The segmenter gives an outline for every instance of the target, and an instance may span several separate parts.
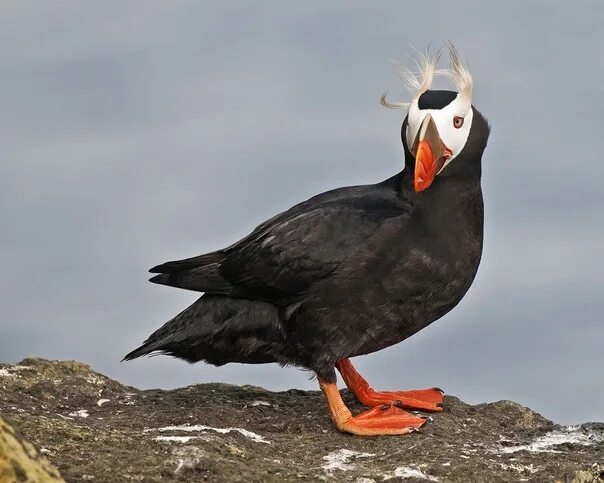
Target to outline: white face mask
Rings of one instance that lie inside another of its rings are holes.
[[[407,145],[416,159],[414,187],[417,192],[427,189],[439,173],[458,156],[467,142],[472,125],[473,112],[472,105],[472,77],[451,43],[447,43],[450,60],[450,70],[437,70],[439,54],[433,56],[421,55],[417,65],[419,73],[413,73],[407,68],[401,66],[400,76],[405,80],[414,93],[411,103],[390,104],[382,95],[382,105],[392,108],[408,108],[408,122],[405,134]],[[445,75],[453,79],[458,91],[454,97],[449,91],[430,91],[434,75]],[[426,101],[422,96],[432,97],[431,103]],[[436,95],[441,98],[436,100]]]
[[[473,112],[471,104],[468,100],[459,97],[459,93],[453,101],[441,109],[419,109],[418,104],[418,99],[414,99],[409,107],[408,116],[408,123],[406,131],[406,137],[407,145],[412,149],[419,132],[420,127],[429,114],[434,122],[441,142],[447,149],[450,154],[445,161],[443,165],[436,174],[440,173],[463,149],[467,141],[472,124]]]

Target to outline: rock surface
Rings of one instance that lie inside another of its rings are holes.
[[[82,363],[27,359],[16,365],[0,365],[0,413],[55,464],[68,482],[92,481],[107,482],[138,481],[153,482],[192,481],[350,481],[360,483],[383,481],[501,482],[524,481],[596,482],[604,480],[604,424],[593,423],[575,427],[559,427],[529,409],[508,401],[471,406],[454,397],[446,397],[446,411],[433,416],[420,432],[400,437],[361,438],[338,433],[330,423],[321,393],[293,390],[277,393],[250,386],[239,387],[221,384],[201,384],[170,391],[156,390],[138,390],[121,384],[93,371]],[[345,391],[345,398],[355,412],[363,408]]]
[[[36,450],[32,444],[26,441],[8,424],[0,417],[0,482],[6,483],[11,482],[30,482],[34,483],[38,482],[59,483],[64,482],[56,468],[52,466],[44,456]]]

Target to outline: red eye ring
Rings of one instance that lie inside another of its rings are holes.
[[[458,129],[462,127],[464,122],[464,118],[459,116],[454,116],[453,121],[453,123],[454,127]]]

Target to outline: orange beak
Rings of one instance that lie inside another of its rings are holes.
[[[416,192],[420,192],[428,188],[433,182],[435,177],[441,170],[446,160],[450,156],[450,152],[442,142],[439,135],[436,125],[430,114],[427,114],[420,128],[416,139],[414,143],[415,160],[414,181],[414,188]]]

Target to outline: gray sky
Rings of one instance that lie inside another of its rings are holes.
[[[380,181],[401,169],[402,158],[399,134],[402,112],[380,108],[378,98],[388,88],[395,100],[408,97],[387,59],[409,60],[410,43],[422,48],[451,38],[470,65],[475,81],[474,103],[492,123],[491,139],[483,161],[486,214],[485,252],[477,280],[456,310],[406,342],[356,361],[375,388],[397,389],[438,386],[470,403],[512,398],[564,423],[604,419],[604,280],[601,251],[604,244],[604,164],[602,158],[604,7],[602,0],[578,2],[300,2],[80,1],[36,2],[21,0],[2,3],[0,19],[0,300],[0,361],[16,361],[29,355],[85,361],[107,375],[140,387],[172,387],[210,381],[253,384],[273,389],[317,388],[307,372],[270,365],[210,367],[158,357],[125,364],[118,361],[156,328],[195,299],[197,294],[148,284],[147,268],[158,263],[220,248],[248,233],[260,221],[314,194],[337,186]]]

